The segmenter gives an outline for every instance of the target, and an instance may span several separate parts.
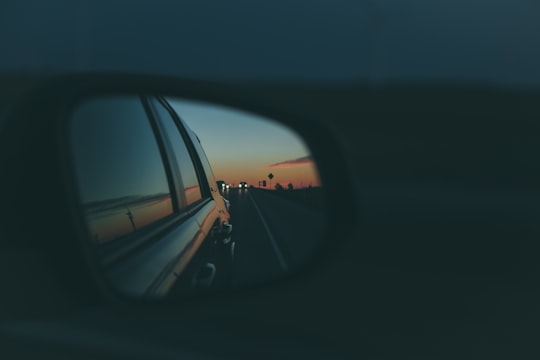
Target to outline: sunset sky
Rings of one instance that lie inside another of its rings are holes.
[[[267,189],[271,183],[266,175],[273,173],[272,188],[278,182],[285,187],[291,182],[295,188],[320,185],[317,172],[307,147],[301,139],[293,131],[282,125],[263,117],[234,109],[198,102],[169,98],[168,101],[179,115],[198,136],[212,166],[216,179],[224,181],[231,184],[238,185],[240,181],[245,181],[250,185],[258,186],[258,180],[267,180]]]

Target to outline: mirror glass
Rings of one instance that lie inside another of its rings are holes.
[[[318,249],[326,219],[323,204],[322,186],[314,159],[301,137],[290,129],[270,119],[244,111],[214,104],[163,96],[127,94],[89,98],[77,104],[70,115],[69,140],[74,185],[84,238],[88,241],[106,282],[122,295],[145,297],[181,296],[186,293],[236,287],[266,281],[295,270],[308,262]]]

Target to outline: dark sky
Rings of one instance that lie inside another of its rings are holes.
[[[540,2],[532,0],[417,0],[406,2],[400,0],[368,1],[275,0],[270,1],[235,0],[149,1],[3,0],[0,6],[0,69],[105,70],[171,74],[188,77],[215,79],[246,79],[332,81],[430,81],[531,84],[540,84],[540,20]]]

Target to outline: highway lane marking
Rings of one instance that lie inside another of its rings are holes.
[[[283,272],[288,272],[288,267],[282,252],[279,247],[263,215],[255,201],[251,195],[251,193],[247,193],[252,202],[264,226],[273,248],[281,268]]]

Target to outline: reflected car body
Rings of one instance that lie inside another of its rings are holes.
[[[215,178],[209,162],[198,137],[189,127],[174,111],[168,104],[165,98],[160,98],[162,102],[168,106],[168,110],[175,115],[181,130],[187,135],[186,139],[193,151],[192,155],[194,161],[201,165],[198,168],[203,193],[209,195],[190,211],[190,216],[198,226],[198,230],[187,247],[179,250],[181,254],[177,260],[175,267],[170,267],[166,274],[171,280],[163,282],[164,290],[161,294],[184,292],[192,288],[209,287],[226,287],[232,282],[232,260],[235,244],[232,238],[232,226],[230,222],[229,207],[221,195],[217,187]],[[177,282],[177,274],[181,274]],[[179,231],[179,228],[172,231]]]
[[[231,280],[233,245],[229,210],[218,191],[212,170],[197,136],[179,117],[164,98],[152,96],[132,96],[120,97],[112,96],[93,98],[76,103],[69,119],[72,159],[76,193],[80,200],[87,232],[113,290],[123,295],[161,297],[201,288],[226,286]],[[161,191],[158,195],[155,187],[150,188],[147,179],[162,182]],[[124,160],[129,157],[135,157],[139,160],[129,167]],[[88,193],[102,200],[88,202]],[[127,196],[120,188],[129,188],[133,196]]]
[[[224,197],[222,195],[221,197],[223,200],[228,211],[230,212],[230,201]]]

